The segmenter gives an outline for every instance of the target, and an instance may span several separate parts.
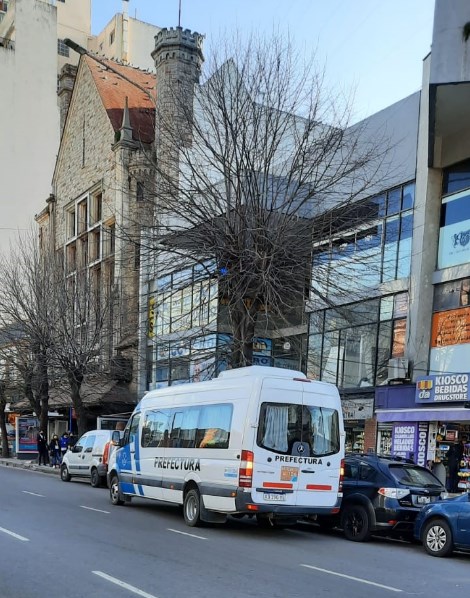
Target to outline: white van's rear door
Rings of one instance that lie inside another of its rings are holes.
[[[320,393],[318,385],[314,383],[303,383],[303,428],[305,435],[302,440],[308,442],[310,455],[308,458],[304,456],[299,465],[298,476],[298,487],[296,495],[297,506],[334,507],[338,501],[339,481],[342,454],[340,448],[341,441],[340,432],[340,415],[338,411],[338,402],[329,394]]]
[[[252,486],[252,498],[255,503],[291,506],[296,505],[296,498],[299,482],[299,467],[290,454],[292,443],[288,433],[289,419],[296,406],[302,406],[302,383],[294,384],[291,380],[275,379],[264,379],[262,385],[258,415],[258,426],[254,436],[253,447],[254,456]]]

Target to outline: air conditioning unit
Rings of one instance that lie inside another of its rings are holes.
[[[405,358],[400,357],[396,358],[393,358],[388,361],[388,380],[401,379],[407,379],[409,376],[409,360]]]

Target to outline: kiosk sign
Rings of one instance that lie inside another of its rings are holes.
[[[469,400],[469,374],[465,373],[457,374],[445,374],[429,376],[418,379],[416,383],[415,402],[420,403],[447,402],[460,401],[464,402]]]

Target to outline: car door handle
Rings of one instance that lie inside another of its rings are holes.
[[[313,470],[306,470],[302,469],[301,472],[304,473],[310,474],[314,474],[316,472]]]

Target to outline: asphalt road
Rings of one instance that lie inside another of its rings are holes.
[[[323,532],[314,526],[300,526],[290,530],[260,529],[251,519],[232,520],[224,526],[189,528],[184,524],[180,510],[172,506],[136,500],[130,506],[114,507],[110,504],[107,489],[94,489],[83,481],[64,483],[56,477],[31,471],[0,467],[0,598],[48,598],[59,596],[70,598],[122,598],[140,596],[146,598],[212,597],[217,598],[254,597],[258,598],[333,597],[363,598],[402,595],[464,595],[470,588],[470,555],[455,555],[449,559],[439,559],[427,556],[421,546],[379,538],[363,544],[347,542],[338,532]]]

